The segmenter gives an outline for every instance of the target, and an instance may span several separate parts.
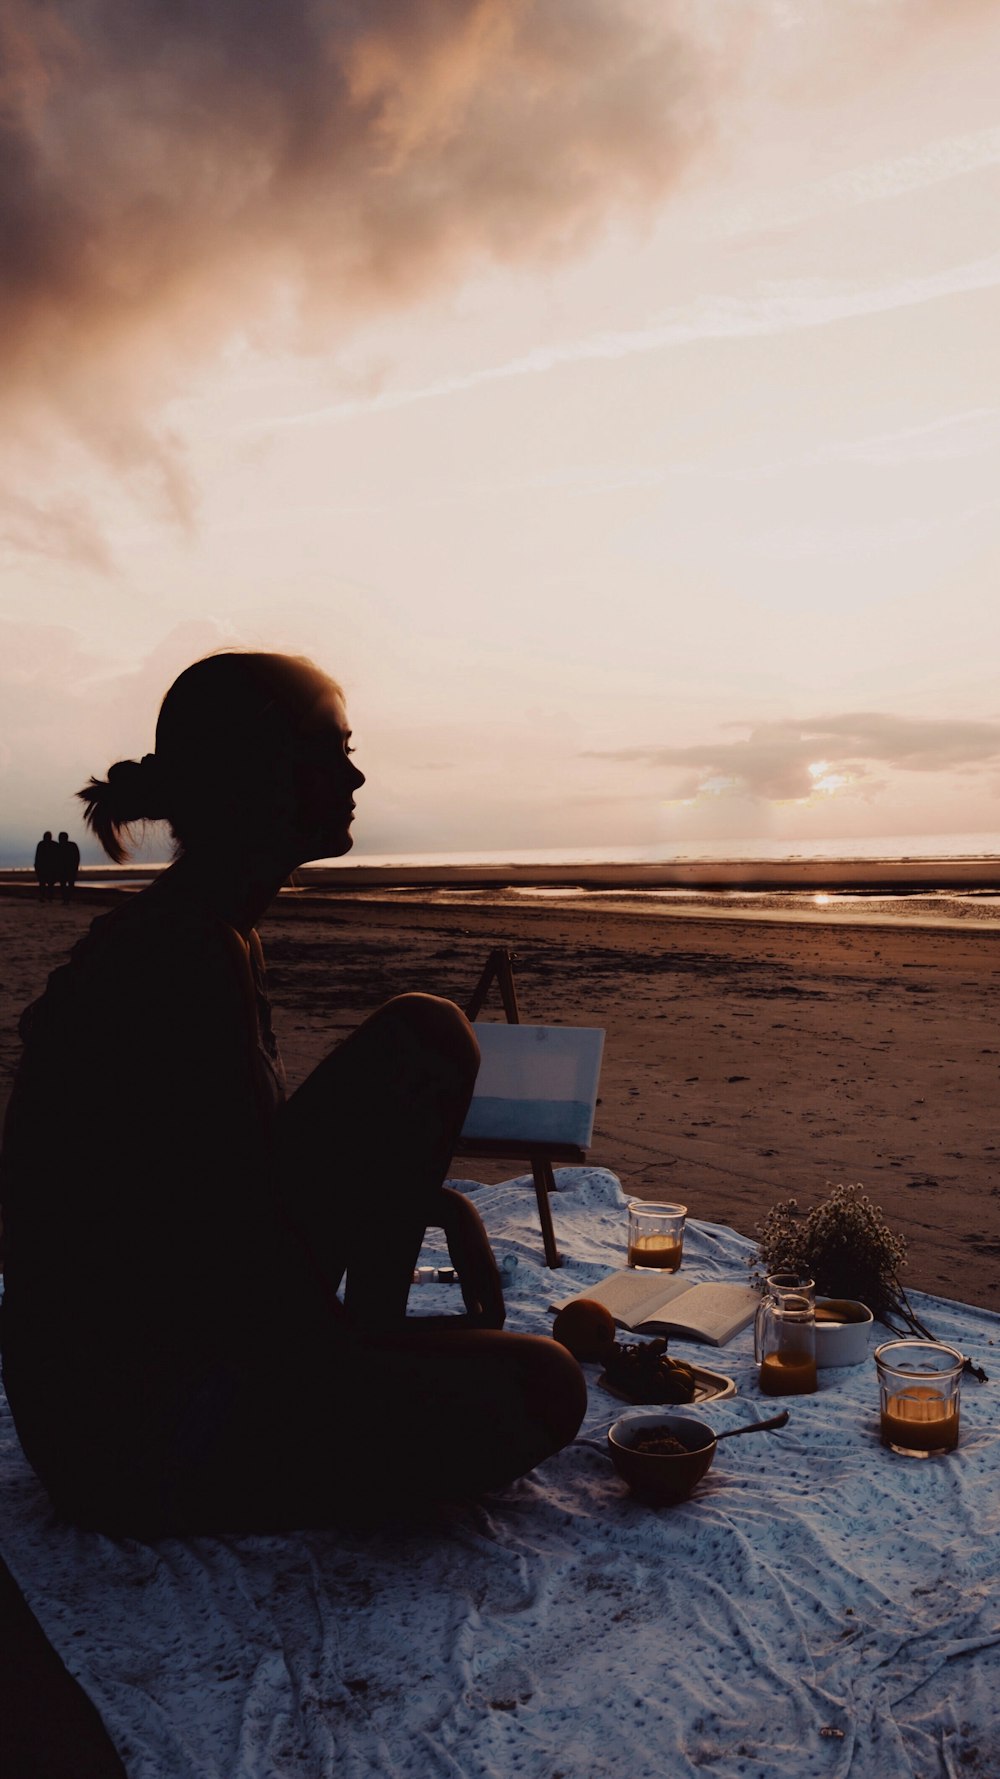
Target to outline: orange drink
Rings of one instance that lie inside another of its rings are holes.
[[[686,1206],[675,1204],[661,1204],[632,1199],[628,1206],[627,1264],[630,1268],[674,1273],[681,1267],[686,1216]]]
[[[627,1263],[629,1267],[661,1270],[671,1272],[677,1271],[681,1264],[683,1245],[682,1238],[668,1235],[641,1235],[629,1240]]]
[[[767,1396],[809,1394],[818,1388],[815,1333],[814,1281],[798,1272],[785,1271],[770,1274],[754,1320],[754,1355],[759,1367],[759,1388]]]
[[[959,1396],[964,1357],[956,1348],[928,1340],[899,1340],[883,1343],[875,1352],[880,1392],[880,1431],[882,1443],[897,1454],[925,1459],[955,1450],[959,1439]]]
[[[815,1356],[807,1352],[772,1351],[766,1354],[760,1362],[759,1373],[759,1386],[762,1393],[772,1395],[790,1395],[810,1393],[818,1388],[817,1366]]]
[[[953,1450],[958,1443],[959,1415],[957,1403],[953,1404],[937,1389],[919,1386],[905,1393],[890,1395],[881,1411],[881,1441],[893,1450],[926,1454]]]

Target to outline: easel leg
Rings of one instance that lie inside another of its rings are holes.
[[[471,1021],[477,1019],[493,981],[497,983],[508,1023],[521,1023],[513,972],[514,954],[499,948],[491,951],[472,997],[465,1010],[467,1018]]]
[[[466,1010],[470,1022],[477,1019],[493,981],[498,983],[507,1023],[520,1024],[520,1016],[513,970],[515,955],[503,948],[496,948],[491,952]],[[546,1263],[551,1268],[558,1268],[563,1263],[556,1244],[548,1193],[556,1190],[551,1160],[534,1157],[531,1162]]]
[[[551,1162],[545,1158],[533,1158],[531,1164],[541,1227],[546,1264],[552,1269],[562,1266],[562,1259],[557,1248],[548,1193],[556,1190]]]

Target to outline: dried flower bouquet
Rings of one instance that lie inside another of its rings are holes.
[[[860,1184],[836,1184],[825,1199],[805,1213],[794,1198],[774,1204],[757,1227],[758,1253],[752,1265],[754,1280],[760,1284],[773,1272],[792,1269],[813,1278],[821,1295],[863,1301],[883,1324],[896,1334],[910,1333],[926,1339],[935,1339],[914,1311],[898,1274],[906,1262],[906,1238],[892,1232]],[[985,1375],[966,1360],[966,1367],[985,1381]]]

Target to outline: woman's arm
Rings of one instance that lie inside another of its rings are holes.
[[[466,1309],[465,1317],[442,1319],[441,1326],[456,1325],[500,1329],[504,1326],[506,1315],[501,1279],[482,1219],[469,1199],[451,1187],[443,1186],[440,1193],[441,1207],[438,1221],[445,1234],[450,1256],[458,1274]]]

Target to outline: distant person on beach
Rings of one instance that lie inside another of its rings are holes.
[[[154,754],[116,764],[79,794],[107,854],[120,864],[130,823],[166,819],[176,839],[175,862],[148,888],[97,919],[21,1021],[24,1050],[5,1127],[0,1182],[6,1248],[3,1359],[8,1398],[24,1450],[60,1513],[81,1525],[137,1535],[300,1526],[478,1494],[518,1477],[575,1437],[587,1396],[577,1363],[552,1340],[505,1333],[500,1276],[473,1204],[442,1183],[474,1087],[479,1055],[472,1028],[453,1003],[416,993],[389,1001],[335,1048],[289,1098],[272,1029],[256,924],[296,865],[348,852],[355,793],[365,780],[353,762],[342,690],[309,661],[276,655],[223,653],[195,663],[172,685],[160,709]],[[426,1227],[442,1227],[461,1282],[466,1314],[431,1323],[405,1314],[412,1273]]]
[[[58,865],[58,875],[63,901],[68,902],[71,898],[80,864],[80,850],[75,842],[70,841],[66,831],[61,831],[58,837],[57,847]]]
[[[34,871],[39,887],[40,899],[44,901],[53,899],[55,886],[59,870],[58,845],[53,839],[52,832],[47,829],[36,847],[34,858]]]

